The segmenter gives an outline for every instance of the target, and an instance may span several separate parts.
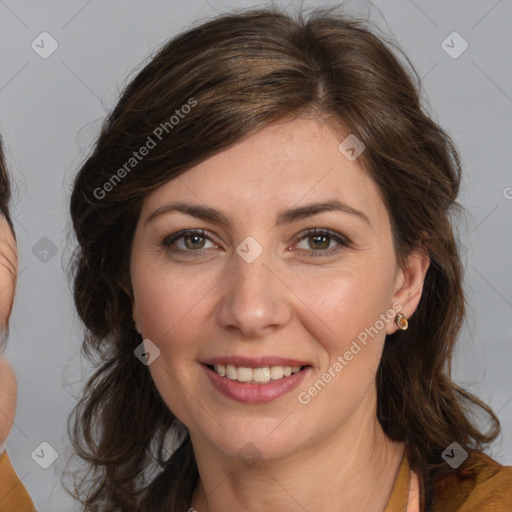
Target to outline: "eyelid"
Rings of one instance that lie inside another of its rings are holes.
[[[295,239],[299,241],[308,236],[311,236],[317,234],[322,234],[329,235],[330,237],[347,244],[347,245],[352,243],[350,239],[346,236],[341,233],[335,231],[327,228],[310,228],[300,232]]]

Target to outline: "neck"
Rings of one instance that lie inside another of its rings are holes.
[[[227,510],[242,510],[248,512],[266,510],[294,511],[301,510],[342,510],[346,512],[383,511],[389,499],[404,451],[404,444],[391,441],[384,433],[376,417],[375,408],[363,418],[359,416],[319,442],[302,447],[285,459],[259,461],[254,467],[243,466],[240,461],[211,456],[212,452],[200,442],[192,438],[199,472],[200,480],[193,496],[191,506],[199,512],[219,512]]]

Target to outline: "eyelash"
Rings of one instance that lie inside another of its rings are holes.
[[[338,252],[344,248],[352,246],[350,240],[346,237],[327,229],[314,228],[306,231],[297,241],[296,244],[312,236],[324,236],[329,237],[339,243],[337,247],[329,249],[314,251],[300,250],[309,252],[308,257],[326,257]],[[198,236],[206,239],[214,243],[204,230],[200,229],[187,229],[165,237],[160,244],[161,248],[167,250],[178,240],[187,236]],[[206,251],[211,249],[188,250],[178,249],[170,252],[185,254],[189,255],[193,257],[202,255]]]

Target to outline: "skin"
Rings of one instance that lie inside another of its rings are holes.
[[[191,505],[200,512],[234,510],[382,511],[387,503],[405,447],[386,438],[377,420],[375,377],[386,335],[398,329],[392,319],[383,328],[306,406],[296,396],[314,384],[350,346],[353,340],[397,302],[409,318],[419,302],[429,259],[418,252],[410,254],[404,268],[399,268],[393,246],[389,217],[373,180],[356,162],[349,161],[337,148],[345,136],[319,120],[301,119],[272,125],[161,186],[145,198],[133,243],[131,257],[134,320],[144,339],[150,339],[162,352],[148,368],[165,403],[189,430],[200,475]],[[226,355],[260,356],[271,355],[305,360],[313,367],[298,389],[265,404],[242,404],[223,395],[212,386],[200,363],[206,359]],[[369,222],[352,213],[325,211],[281,226],[275,222],[281,210],[336,198],[363,213]],[[174,199],[219,209],[232,221],[230,226],[207,221],[179,212],[169,212],[147,220],[154,211]],[[328,229],[352,240],[347,248],[330,238],[320,248],[304,231],[313,228]],[[254,262],[248,264],[235,250],[248,235],[254,238],[264,250]],[[183,229],[204,229],[209,239],[180,239],[169,247],[162,247],[161,240]],[[257,465],[245,465],[237,452],[249,442],[257,449]],[[329,249],[341,249],[325,256]],[[188,255],[175,252],[188,249]]]
[[[0,216],[0,336],[5,336],[9,318],[13,303],[15,288],[17,269],[17,254],[16,243],[11,229],[5,217]],[[0,445],[6,442],[9,433],[12,427],[13,419],[15,415],[17,399],[17,382],[14,372],[6,358],[0,353]]]

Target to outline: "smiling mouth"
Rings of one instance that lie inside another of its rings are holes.
[[[302,366],[268,366],[256,368],[252,368],[232,365],[219,365],[221,364],[212,365],[206,364],[207,367],[219,375],[233,381],[252,384],[266,384],[277,381],[298,373],[303,370],[309,367],[308,365]]]

